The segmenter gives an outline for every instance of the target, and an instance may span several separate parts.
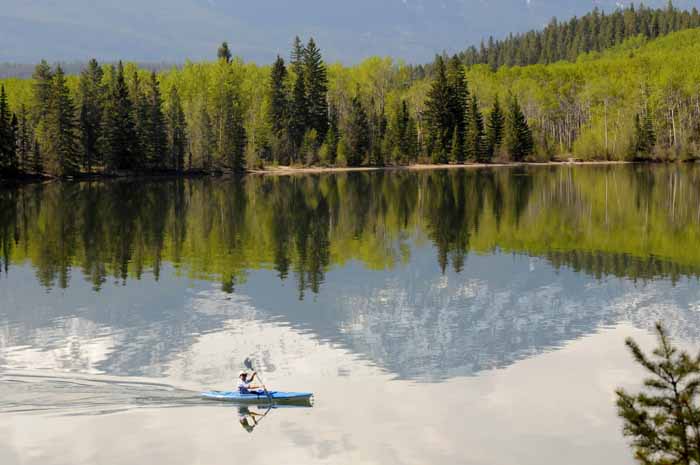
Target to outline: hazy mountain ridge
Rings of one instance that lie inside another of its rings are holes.
[[[611,0],[489,0],[440,0],[436,2],[425,0],[360,0],[340,3],[317,0],[302,0],[292,3],[280,0],[263,0],[253,3],[230,0],[150,0],[143,2],[124,0],[117,6],[85,0],[33,0],[23,1],[11,0],[0,19],[0,61],[33,63],[42,58],[72,61],[96,57],[102,60],[172,61],[181,62],[188,58],[195,59],[212,58],[219,42],[228,40],[237,55],[261,62],[270,62],[278,52],[286,55],[293,35],[316,36],[328,61],[356,62],[369,55],[388,55],[414,62],[428,61],[435,52],[460,50],[490,35],[498,37],[543,26],[553,16],[564,18],[585,13],[595,7],[611,10],[618,4]],[[698,6],[699,1],[680,0],[675,3],[680,8]],[[664,0],[646,1],[650,7],[664,4]]]

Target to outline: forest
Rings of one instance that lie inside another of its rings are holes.
[[[325,62],[316,41],[295,38],[288,62],[281,56],[269,67],[237,59],[225,41],[218,50],[216,61],[199,62],[154,72],[132,63],[102,64],[93,59],[78,75],[67,75],[59,64],[52,67],[44,60],[37,66],[31,79],[9,78],[0,80],[0,173],[4,176],[73,176],[99,174],[115,175],[147,173],[237,173],[274,166],[398,166],[422,163],[544,162],[554,160],[695,160],[700,142],[700,30],[696,28],[698,12],[679,11],[670,4],[665,9],[629,8],[605,15],[596,11],[580,19],[484,46],[487,54],[466,52],[452,57],[440,55],[428,66],[415,66],[375,56],[353,66]],[[548,44],[553,40],[561,45],[556,54]]]

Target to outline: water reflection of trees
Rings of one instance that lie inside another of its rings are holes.
[[[564,168],[558,167],[412,172],[389,172],[281,177],[249,177],[242,181],[216,179],[61,183],[0,189],[0,264],[7,274],[13,263],[30,262],[44,287],[68,287],[72,269],[77,267],[97,291],[110,278],[123,284],[148,272],[158,277],[163,261],[172,262],[178,271],[191,277],[220,280],[223,290],[232,293],[250,269],[273,268],[281,279],[295,279],[300,299],[309,291],[318,292],[330,267],[356,259],[372,270],[390,268],[409,259],[411,241],[427,237],[436,249],[438,267],[445,273],[448,266],[459,272],[469,264],[465,262],[468,252],[487,253],[497,249],[546,257],[555,267],[567,266],[599,277],[609,274],[637,279],[697,275],[700,268],[700,248],[688,246],[700,240],[700,171],[694,166],[616,166],[612,167]]]

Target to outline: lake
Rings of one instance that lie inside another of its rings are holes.
[[[647,347],[655,342],[650,330],[661,319],[679,344],[696,349],[700,338],[700,165],[598,165],[371,172],[220,179],[118,180],[99,182],[38,184],[0,190],[0,460],[2,464],[229,464],[238,461],[260,464],[545,464],[634,463],[613,404],[615,387],[638,388],[642,375],[623,345],[629,335]],[[232,388],[246,356],[253,358],[269,388],[315,392],[314,407],[246,409],[198,399],[201,390]],[[242,427],[250,412],[259,413],[257,427]]]

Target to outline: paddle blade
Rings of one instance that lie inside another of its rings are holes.
[[[253,370],[253,364],[251,359],[250,358],[246,358],[244,362],[244,365],[247,369],[252,370]]]

